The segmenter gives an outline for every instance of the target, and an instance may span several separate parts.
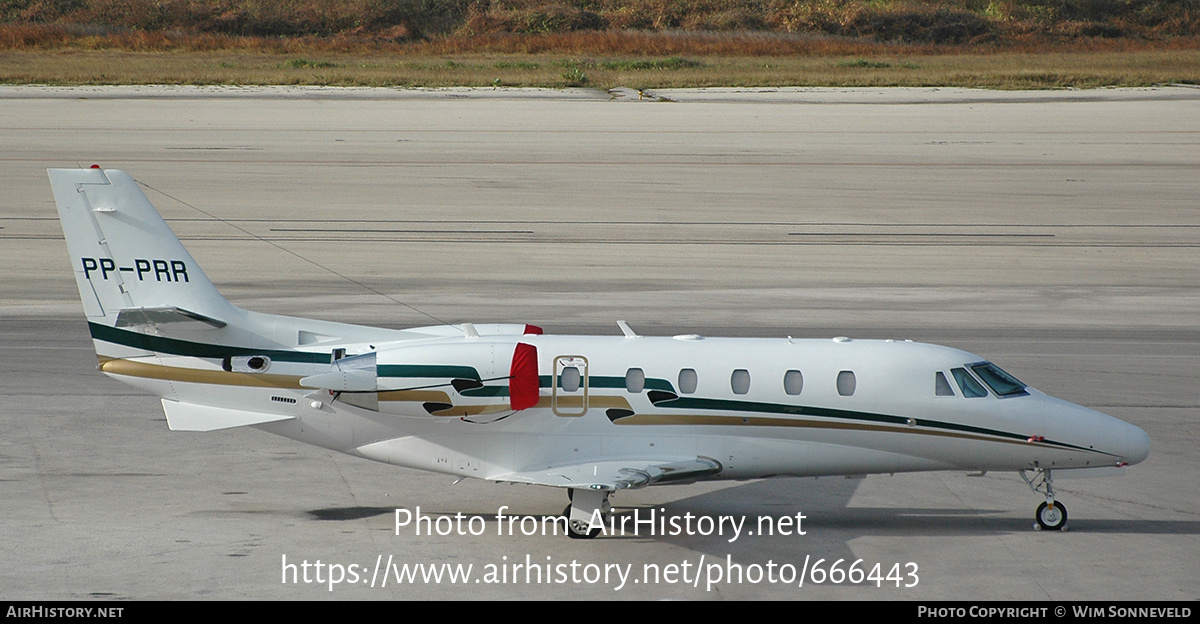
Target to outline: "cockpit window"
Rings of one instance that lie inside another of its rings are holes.
[[[1027,386],[989,361],[969,367],[1000,397],[1024,395],[1029,393],[1025,390]]]
[[[987,392],[980,383],[963,368],[956,368],[951,371],[962,392],[963,396],[969,398],[974,398],[987,396]]]
[[[956,396],[950,384],[942,371],[937,371],[935,375],[935,392],[936,396]]]

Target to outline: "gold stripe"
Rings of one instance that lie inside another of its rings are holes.
[[[769,417],[753,417],[704,415],[696,414],[637,414],[618,419],[613,422],[619,425],[703,425],[759,427],[784,427],[868,431],[925,435],[1014,444],[1028,444],[1024,441],[1001,439],[963,433],[891,426],[792,419]]]
[[[313,390],[299,385],[300,376],[229,372],[221,370],[206,370],[162,365],[117,358],[98,356],[100,370],[106,373],[127,376],[204,384]],[[452,403],[447,392],[430,390],[398,390],[378,392],[379,401]],[[486,413],[485,409],[491,408],[499,412],[510,408],[506,404],[498,405],[466,406],[471,414]],[[462,408],[454,408],[461,412]]]
[[[161,365],[122,359],[100,357],[99,369],[103,372],[118,375],[192,383],[238,386],[303,389],[299,384],[300,376],[231,372],[220,370],[205,370]]]
[[[426,402],[451,403],[451,399],[446,392],[429,390],[396,390],[392,391],[382,391],[377,394],[380,401]]]
[[[625,397],[617,396],[594,395],[589,398],[589,408],[617,408],[630,409],[631,407],[628,401]]]
[[[431,413],[435,416],[470,416],[512,411],[508,404],[497,405],[477,405],[455,406]]]
[[[617,408],[630,409],[631,407],[626,397],[616,396],[593,395],[588,398],[588,409],[594,409]],[[559,407],[582,408],[582,402],[581,397],[566,397],[558,396],[558,403]],[[552,397],[542,395],[535,407],[542,408],[550,408],[552,403]]]
[[[509,403],[502,404],[476,405],[458,405],[433,413],[439,416],[445,415],[450,416],[473,415],[495,413],[512,410]],[[598,409],[615,407],[629,409],[630,405],[625,397],[613,396],[593,396],[589,400],[589,407]],[[547,409],[551,407],[552,397],[542,395],[534,408]],[[449,403],[450,399],[443,394],[443,400],[439,401]],[[563,397],[559,397],[560,403]]]

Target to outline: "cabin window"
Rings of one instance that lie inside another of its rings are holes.
[[[645,378],[643,370],[639,368],[629,368],[625,376],[625,386],[628,392],[633,393],[639,393],[643,391],[645,386]]]
[[[942,371],[937,371],[935,377],[935,392],[936,396],[956,396],[950,384]]]
[[[975,398],[987,396],[987,392],[979,382],[974,379],[964,368],[956,368],[951,370],[952,374],[957,382],[964,397],[971,398]]]
[[[803,388],[803,377],[801,372],[797,370],[788,370],[784,376],[784,389],[787,394],[795,396],[800,394]]]
[[[678,383],[680,392],[686,394],[691,394],[696,391],[698,382],[697,374],[694,369],[687,368],[680,371],[678,378]]]
[[[837,390],[840,396],[852,396],[856,389],[856,379],[854,371],[840,371],[837,377]]]
[[[743,395],[749,393],[750,383],[750,375],[748,371],[744,369],[738,369],[733,371],[731,378],[731,387],[734,394]]]
[[[574,366],[564,367],[560,374],[560,388],[565,392],[574,392],[578,391],[580,387],[581,377],[580,370]]]

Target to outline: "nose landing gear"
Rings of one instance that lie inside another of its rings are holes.
[[[1067,509],[1061,502],[1056,501],[1052,485],[1052,475],[1050,469],[1037,468],[1034,472],[1033,477],[1028,476],[1026,470],[1020,471],[1021,477],[1035,493],[1043,494],[1047,500],[1039,505],[1035,513],[1036,523],[1032,526],[1036,530],[1057,530],[1066,531]]]

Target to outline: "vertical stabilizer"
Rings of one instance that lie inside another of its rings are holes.
[[[49,169],[48,173],[84,308],[90,322],[111,326],[142,323],[149,319],[165,322],[188,319],[220,328],[231,318],[234,308],[224,300],[132,178],[122,170],[85,169]]]

